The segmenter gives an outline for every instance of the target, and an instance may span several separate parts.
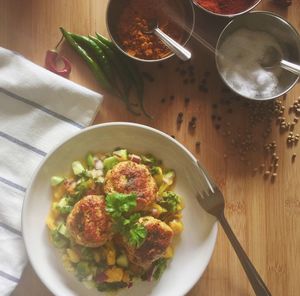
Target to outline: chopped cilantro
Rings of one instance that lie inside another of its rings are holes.
[[[166,191],[165,193],[164,191],[158,202],[158,204],[170,212],[175,212],[177,211],[177,207],[180,203],[180,197],[175,193],[171,191]]]
[[[163,258],[158,259],[155,263],[155,266],[153,274],[153,278],[156,280],[158,280],[161,276],[165,270],[167,266],[167,259]]]
[[[137,195],[133,194],[110,193],[106,195],[106,211],[110,214],[114,221],[116,229],[123,235],[125,236],[130,244],[135,247],[139,247],[143,242],[147,235],[147,231],[143,225],[138,222],[138,218],[139,220],[141,214],[135,213],[127,217],[124,214],[129,212],[136,207],[136,196]]]

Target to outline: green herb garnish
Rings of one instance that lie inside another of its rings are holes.
[[[136,207],[136,194],[110,193],[106,195],[106,211],[110,214],[114,221],[116,230],[126,237],[129,243],[130,244],[135,247],[139,247],[143,242],[147,235],[147,231],[145,227],[138,222],[141,214],[135,213],[128,217],[125,215]]]
[[[169,212],[176,212],[177,210],[177,208],[180,203],[180,197],[175,193],[171,191],[166,191],[165,193],[164,191],[161,197],[158,201],[158,204],[164,208]]]
[[[158,280],[161,276],[165,270],[167,266],[167,259],[163,258],[158,259],[155,263],[155,266],[153,274],[153,278],[156,280]]]

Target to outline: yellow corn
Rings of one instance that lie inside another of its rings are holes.
[[[107,252],[107,256],[106,257],[108,266],[109,265],[115,265],[116,259],[116,252],[115,248],[109,248]]]
[[[164,258],[169,259],[167,258],[172,258],[173,256],[173,251],[172,247],[169,246],[166,251],[164,257]]]
[[[129,283],[130,281],[130,277],[128,273],[124,271],[123,274],[123,276],[122,281],[126,283]]]
[[[175,220],[174,220],[170,222],[169,225],[172,229],[175,235],[181,233],[183,229],[183,225],[182,222]]]
[[[113,267],[105,271],[107,278],[106,282],[118,282],[122,281],[124,273],[123,269],[117,267]]]
[[[57,202],[63,197],[65,189],[64,188],[63,184],[60,185],[55,188],[55,190],[53,196],[53,200]]]
[[[55,221],[55,217],[53,217],[52,212],[53,211],[51,211],[47,218],[46,223],[48,227],[50,230],[54,230],[56,227]]]
[[[67,255],[68,253],[69,260],[73,263],[78,263],[80,260],[80,258],[77,253],[73,250],[69,248],[67,250],[66,248]]]
[[[155,203],[153,205],[154,210],[155,209],[156,209],[158,216],[162,214],[163,213],[167,212],[167,210],[161,207],[159,204]]]

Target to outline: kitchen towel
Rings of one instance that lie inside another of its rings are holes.
[[[26,59],[18,54],[0,47],[0,296],[10,295],[20,279],[23,270],[27,262],[21,231],[21,210],[24,196],[30,180],[36,168],[50,150],[66,138],[91,124],[102,101],[101,95],[50,72]]]

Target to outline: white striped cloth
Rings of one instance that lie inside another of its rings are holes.
[[[9,295],[18,283],[27,260],[22,238],[21,227],[21,209],[24,195],[31,176],[40,162],[48,152],[65,138],[77,132],[92,123],[102,100],[101,95],[78,85],[70,81],[52,73],[34,64],[18,54],[0,47],[0,292],[1,296]]]

